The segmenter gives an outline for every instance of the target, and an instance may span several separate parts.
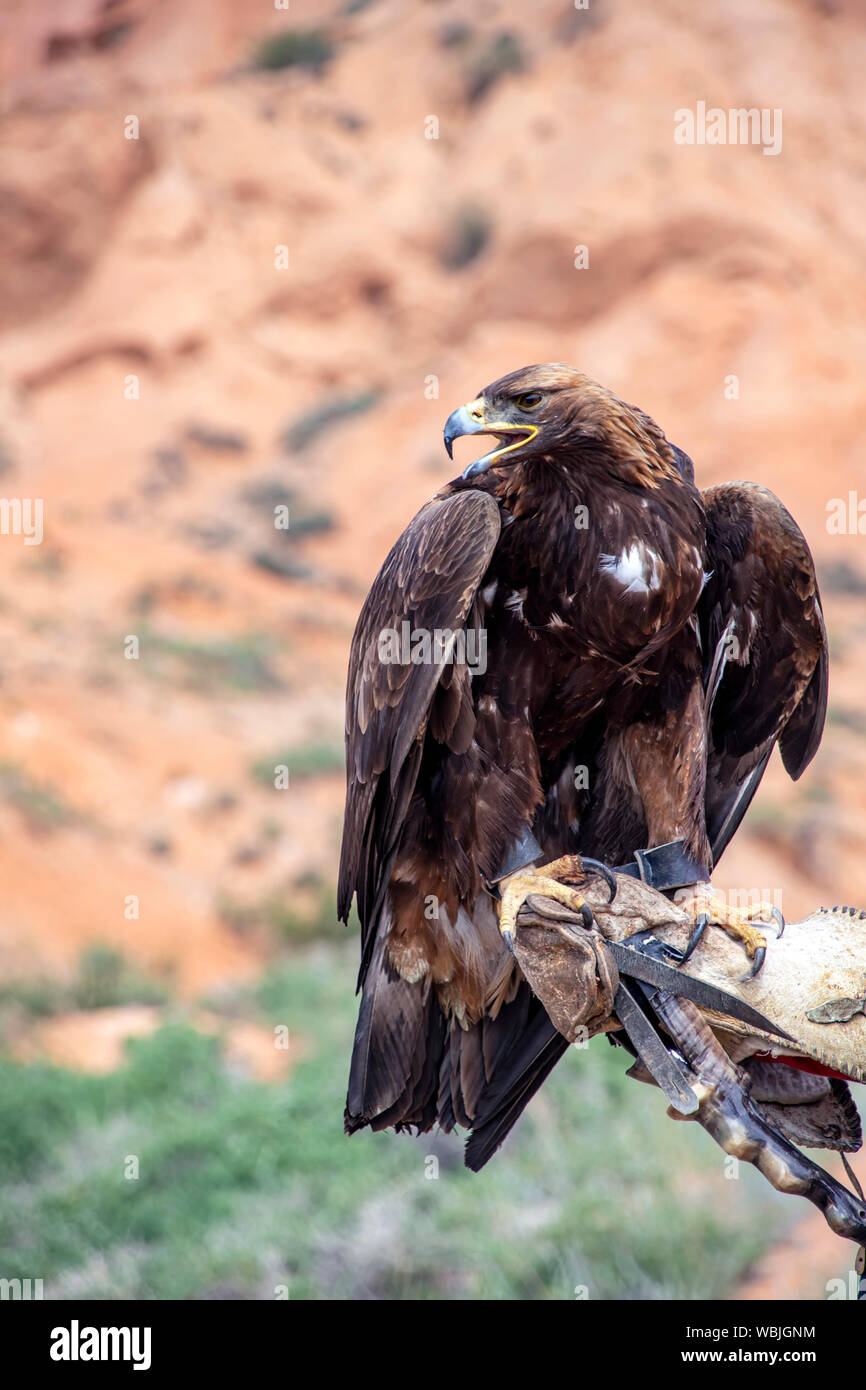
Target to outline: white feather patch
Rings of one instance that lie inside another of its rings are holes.
[[[602,553],[600,557],[600,568],[603,573],[608,573],[622,585],[625,592],[635,594],[648,593],[659,588],[660,581],[659,570],[660,563],[658,555],[641,542],[632,544],[628,550],[622,552],[618,557]]]

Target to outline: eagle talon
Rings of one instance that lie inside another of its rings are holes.
[[[703,937],[704,932],[709,922],[709,918],[707,913],[702,913],[697,918],[693,932],[679,962],[680,966],[684,965],[688,961]]]
[[[516,872],[501,884],[499,930],[513,954],[518,913],[529,897],[536,896],[552,900],[580,915],[587,929],[591,929],[595,924],[591,909],[577,889],[562,880],[582,876],[583,866],[579,856],[565,856],[539,868],[529,868]]]
[[[614,901],[617,891],[617,884],[614,874],[606,865],[592,858],[580,856],[580,862],[584,869],[589,869],[602,877],[609,889],[608,905]]]
[[[693,917],[695,925],[685,951],[684,961],[688,959],[700,941],[706,927],[710,925],[723,929],[732,939],[741,943],[753,965],[743,980],[753,979],[762,968],[766,955],[766,939],[763,933],[756,929],[755,922],[763,923],[784,921],[779,910],[769,903],[761,902],[744,912],[728,906],[722,897],[708,884],[702,884],[687,906],[683,904]]]
[[[755,978],[763,966],[767,950],[766,946],[760,946],[755,949],[754,963],[751,969],[739,979],[743,983]]]

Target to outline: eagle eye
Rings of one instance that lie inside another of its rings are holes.
[[[530,411],[536,408],[540,403],[542,399],[542,393],[536,391],[523,394],[517,397],[515,401],[518,408],[523,411]]]

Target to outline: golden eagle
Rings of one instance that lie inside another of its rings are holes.
[[[348,1088],[345,1129],[468,1127],[466,1163],[477,1171],[491,1156],[567,1046],[524,979],[509,948],[517,911],[529,892],[581,907],[579,887],[587,856],[669,891],[691,887],[698,935],[708,919],[740,938],[759,969],[765,948],[753,921],[767,912],[733,913],[712,893],[709,874],[742,819],[777,741],[786,771],[798,778],[819,746],[827,704],[827,646],[814,565],[806,540],[783,505],[765,487],[743,481],[697,490],[692,462],[645,413],[565,364],[527,366],[494,382],[446,421],[445,445],[466,434],[492,434],[497,444],[423,506],[389,553],[366,599],[353,637],[347,687],[347,791],[339,886],[339,914],[346,921],[355,894],[362,928],[361,1001]]]

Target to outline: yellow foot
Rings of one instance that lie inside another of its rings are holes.
[[[755,963],[743,979],[753,978],[762,968],[766,954],[766,936],[752,925],[756,921],[767,923],[775,921],[778,927],[778,936],[782,935],[785,923],[777,907],[765,902],[760,902],[745,912],[729,907],[722,896],[716,893],[710,885],[699,885],[692,898],[687,901],[678,898],[678,905],[694,919],[695,927],[682,959],[681,965],[687,961],[699,943],[707,926],[717,926],[742,943],[749,958]]]
[[[509,950],[513,952],[517,914],[529,896],[539,896],[554,900],[581,915],[587,928],[593,926],[592,912],[581,893],[563,880],[572,879],[585,880],[587,866],[601,873],[609,885],[611,901],[616,890],[614,880],[609,871],[592,860],[584,860],[578,855],[567,855],[537,869],[530,867],[512,874],[502,885],[499,928]]]

